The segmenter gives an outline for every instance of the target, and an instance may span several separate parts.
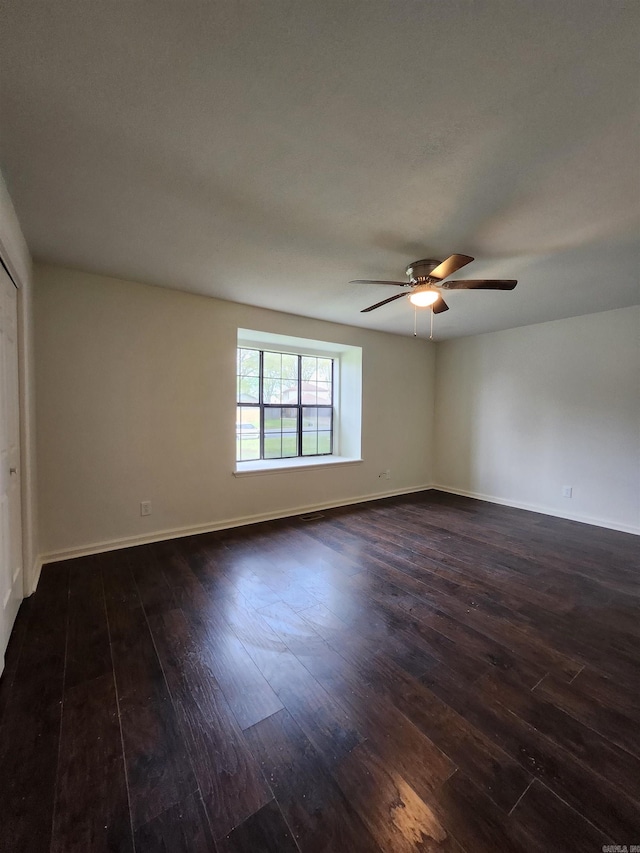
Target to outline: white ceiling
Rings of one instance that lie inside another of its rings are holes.
[[[638,240],[640,157],[638,93],[640,5],[636,0],[486,0],[479,2],[448,0],[238,0],[191,2],[5,0],[0,14],[1,94],[0,164],[31,250],[38,259],[304,315],[405,334],[413,333],[413,312],[404,299],[364,316],[359,309],[394,294],[391,288],[346,284],[352,278],[402,278],[405,264],[422,257],[443,258],[455,251],[478,259],[455,276],[518,278],[515,292],[457,292],[446,295],[451,311],[435,318],[436,338],[460,336],[640,303]],[[419,317],[424,334],[429,311]]]

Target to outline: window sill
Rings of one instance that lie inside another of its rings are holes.
[[[240,477],[279,473],[290,471],[301,471],[336,466],[353,465],[362,463],[363,459],[334,456],[327,456],[325,457],[314,457],[308,458],[298,457],[289,459],[257,460],[249,462],[240,462],[236,464],[236,468],[233,473],[235,477]]]

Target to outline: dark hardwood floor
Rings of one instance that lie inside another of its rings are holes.
[[[640,844],[640,541],[634,536],[434,492],[326,511],[318,518],[295,518],[46,565],[36,594],[23,603],[12,636],[0,688],[0,852],[5,853],[157,853],[261,853],[371,853],[439,850],[472,853],[601,851],[604,845]]]

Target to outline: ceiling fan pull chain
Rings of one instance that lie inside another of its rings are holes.
[[[417,308],[418,307],[414,306],[414,337],[417,337]]]
[[[434,313],[432,309],[430,312],[430,335],[429,340],[433,340],[433,321]]]

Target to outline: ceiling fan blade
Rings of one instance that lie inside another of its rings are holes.
[[[450,290],[463,289],[476,289],[499,290],[513,290],[517,284],[517,280],[453,280],[455,281],[445,282],[440,286],[444,289]]]
[[[449,307],[441,296],[432,306],[432,310],[434,314],[438,314],[443,312],[449,310]]]
[[[348,283],[353,284],[373,284],[390,285],[406,287],[410,286],[408,282],[377,280],[353,280]]]
[[[473,257],[461,254],[453,254],[445,260],[428,274],[430,278],[438,280],[443,280],[474,260]]]
[[[361,313],[365,313],[369,312],[386,304],[402,297],[408,296],[404,293],[400,293],[382,301],[375,304],[365,309],[362,309]]]

